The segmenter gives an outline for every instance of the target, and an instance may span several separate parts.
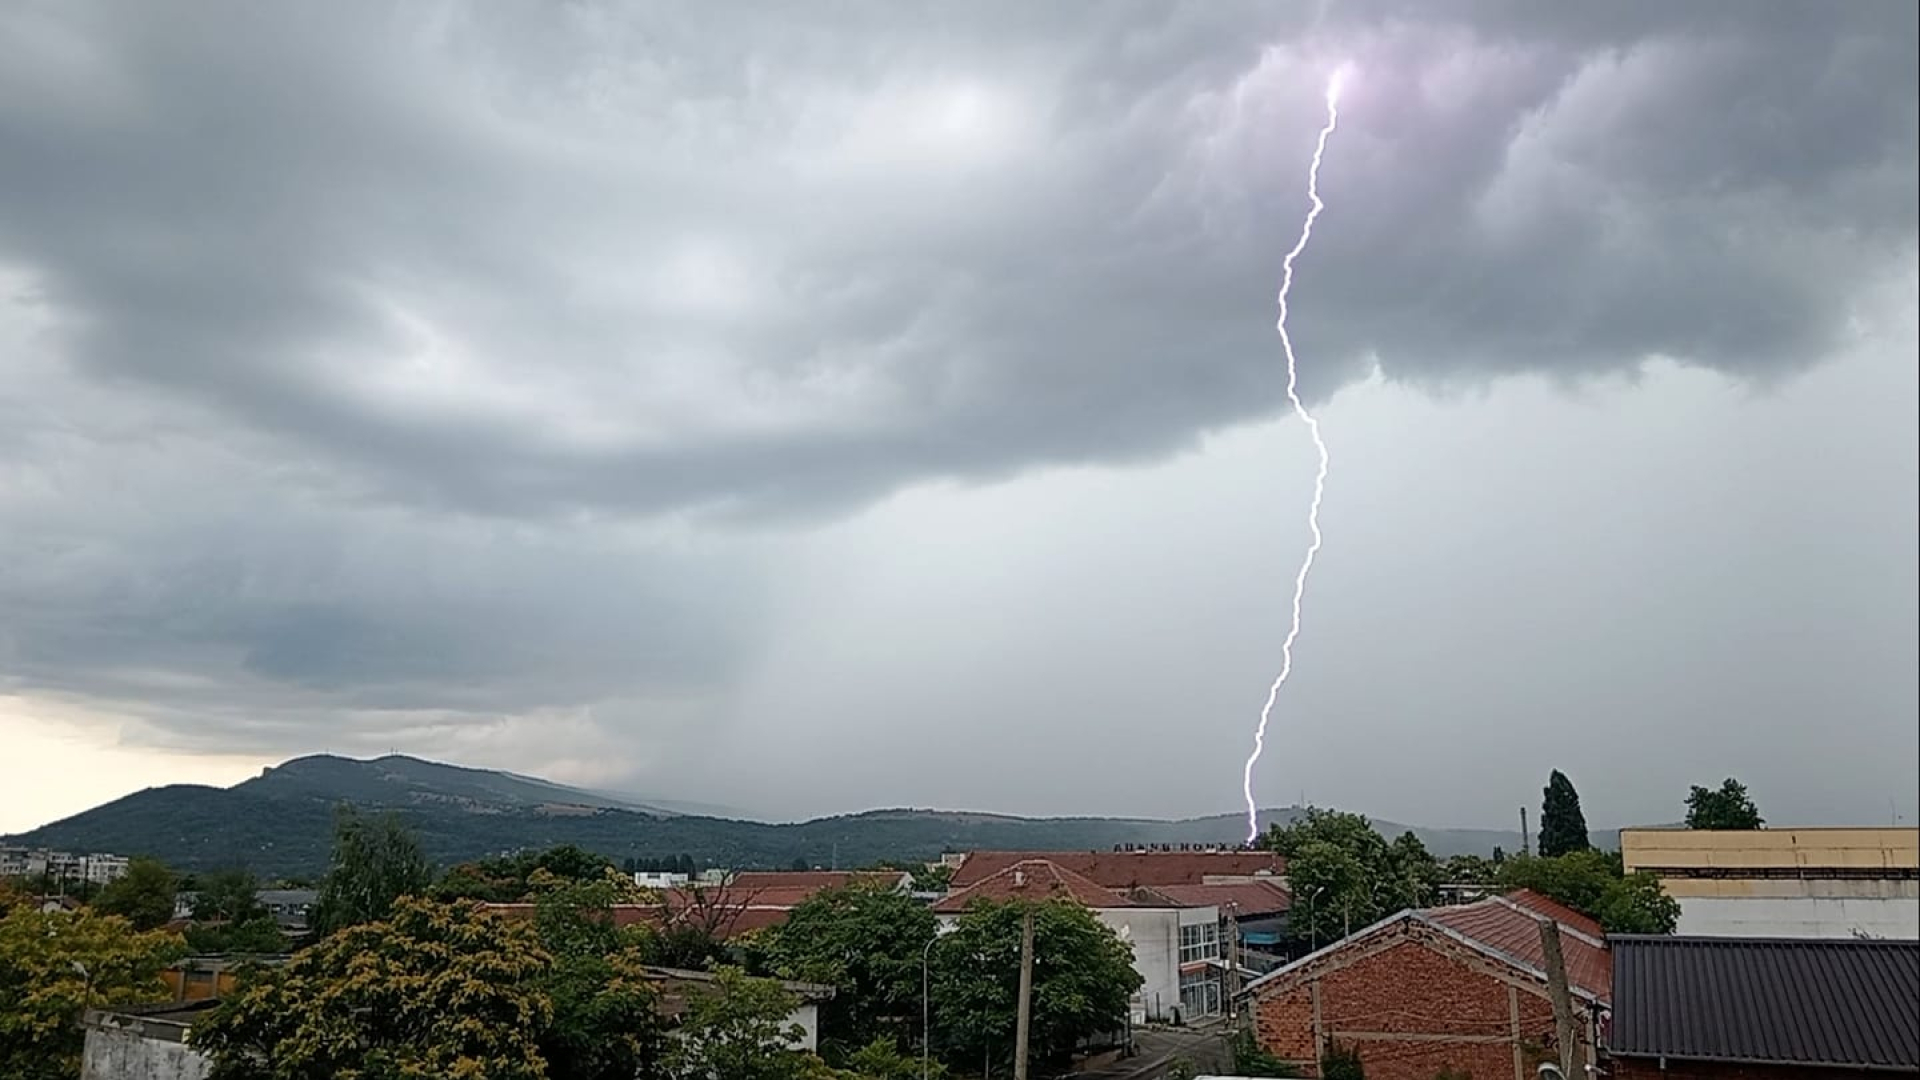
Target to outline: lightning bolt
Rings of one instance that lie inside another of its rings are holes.
[[[1320,130],[1309,167],[1307,187],[1310,205],[1297,242],[1283,258],[1276,327],[1286,360],[1287,374],[1286,391],[1291,407],[1304,424],[1317,450],[1318,463],[1308,518],[1311,540],[1294,582],[1290,626],[1282,644],[1282,663],[1278,674],[1271,685],[1254,734],[1254,746],[1245,764],[1243,783],[1249,844],[1258,838],[1257,806],[1253,788],[1253,772],[1263,753],[1267,729],[1280,692],[1293,670],[1293,647],[1301,630],[1303,597],[1308,578],[1322,543],[1319,515],[1329,464],[1329,454],[1317,421],[1298,396],[1296,356],[1288,330],[1289,294],[1294,278],[1294,263],[1310,243],[1313,225],[1325,207],[1318,190],[1319,173],[1327,144],[1338,125],[1338,100],[1341,78],[1337,72],[1329,81],[1326,92],[1327,120]]]

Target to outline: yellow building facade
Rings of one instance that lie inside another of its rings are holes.
[[[1620,836],[1625,869],[1653,873],[1682,907],[1679,933],[1774,937],[1845,937],[1920,938],[1920,828],[1788,828],[1739,831],[1668,829],[1625,829]]]

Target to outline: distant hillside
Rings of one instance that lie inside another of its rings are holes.
[[[977,849],[1070,850],[1107,849],[1119,844],[1236,843],[1244,820],[1234,814],[1176,821],[1088,817],[1035,819],[977,813],[892,808],[782,825],[687,814],[508,773],[464,768],[393,755],[369,761],[317,756],[295,759],[229,789],[184,785],[147,789],[24,834],[4,838],[7,843],[154,856],[185,870],[244,864],[264,876],[313,875],[325,869],[334,807],[341,803],[393,811],[419,835],[429,856],[443,864],[509,851],[572,843],[616,859],[687,854],[706,866],[785,867],[798,858],[814,865],[858,866],[883,859],[922,860],[950,851]],[[1436,856],[1519,849],[1517,832],[1413,828]],[[1291,821],[1297,809],[1266,811],[1265,821]],[[1381,832],[1395,836],[1408,827],[1377,820]]]
[[[663,806],[642,803],[606,793],[589,791],[501,771],[468,768],[395,755],[362,761],[325,754],[293,759],[235,787],[272,798],[314,797],[377,806],[435,805],[481,813],[545,807],[566,807],[629,810],[663,817],[675,812]]]

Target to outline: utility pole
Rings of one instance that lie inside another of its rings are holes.
[[[1522,806],[1519,810],[1520,816],[1521,846],[1521,855],[1530,855],[1528,823],[1526,807]]]
[[[1562,1074],[1571,1077],[1585,1076],[1584,1051],[1578,1040],[1557,922],[1543,918],[1538,924],[1557,1039],[1560,1045],[1560,1063]]]
[[[1230,1029],[1238,1029],[1238,1000],[1240,989],[1240,934],[1237,916],[1237,903],[1228,902],[1228,964],[1227,989],[1228,999],[1226,1003]]]
[[[1016,1027],[1016,1044],[1014,1050],[1013,1080],[1028,1080],[1028,1043],[1031,1019],[1031,998],[1034,943],[1034,911],[1029,907],[1023,915],[1022,924],[1021,959],[1018,993]]]

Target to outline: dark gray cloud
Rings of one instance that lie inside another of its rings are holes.
[[[788,571],[782,544],[923,480],[994,480],[1058,463],[1148,463],[1280,408],[1283,382],[1271,326],[1278,257],[1293,238],[1326,73],[1354,65],[1324,179],[1330,205],[1295,292],[1306,390],[1320,401],[1369,372],[1439,391],[1526,371],[1566,380],[1634,370],[1654,356],[1772,385],[1853,346],[1861,298],[1914,259],[1916,13],[1911,3],[1349,3],[849,4],[816,8],[523,3],[284,7],[206,0],[178,7],[28,2],[0,11],[0,648],[0,688],[106,702],[147,716],[159,741],[306,748],[321,730],[372,739],[532,716],[646,732],[719,721],[766,642],[767,593]]]
[[[0,238],[70,323],[65,348],[93,377],[134,380],[327,458],[394,496],[513,516],[565,507],[790,509],[862,498],[925,474],[996,474],[1035,462],[1149,455],[1276,406],[1279,388],[1267,318],[1276,265],[1300,210],[1300,171],[1325,71],[1344,58],[1359,66],[1326,180],[1336,201],[1300,296],[1311,389],[1324,394],[1375,359],[1391,376],[1426,381],[1528,369],[1595,372],[1655,356],[1757,374],[1807,366],[1844,332],[1851,292],[1911,248],[1915,102],[1885,88],[1914,67],[1913,13],[1905,4],[1636,6],[1555,20],[1513,8],[1407,5],[1280,15],[1263,5],[1063,6],[1046,13],[852,6],[841,24],[806,12],[625,11],[612,6],[345,7],[327,15],[205,3],[190,14],[66,5],[15,10],[0,132],[8,168]]]

